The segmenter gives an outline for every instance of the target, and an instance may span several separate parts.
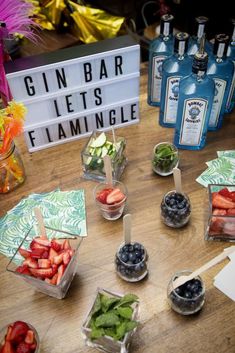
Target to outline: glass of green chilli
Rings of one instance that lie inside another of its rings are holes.
[[[175,145],[169,142],[161,142],[154,146],[153,152],[152,163],[152,168],[154,172],[162,176],[166,176],[172,174],[173,172],[173,168],[177,167],[179,162],[179,155],[178,150],[175,146]]]

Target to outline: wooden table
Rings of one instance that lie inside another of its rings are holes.
[[[158,109],[148,106],[146,102],[147,96],[147,63],[142,67],[141,84],[141,123],[118,130],[117,133],[127,139],[127,154],[129,162],[122,179],[129,191],[128,210],[133,216],[133,233],[135,240],[144,244],[149,254],[149,275],[147,279],[135,284],[128,283],[120,279],[114,271],[114,255],[122,240],[122,219],[112,222],[103,219],[95,205],[92,192],[96,183],[82,179],[82,169],[80,153],[87,139],[83,139],[34,153],[29,155],[22,136],[17,142],[22,155],[27,175],[24,185],[7,195],[0,196],[0,216],[2,216],[23,198],[32,193],[50,191],[58,187],[62,190],[85,189],[86,197],[88,236],[81,246],[78,272],[65,299],[58,300],[37,292],[12,274],[5,271],[7,258],[0,256],[0,327],[15,320],[25,320],[36,326],[41,340],[41,353],[90,353],[96,351],[85,346],[81,334],[81,325],[94,296],[95,291],[98,286],[125,293],[134,292],[139,296],[141,305],[140,325],[133,341],[131,352],[136,353],[224,353],[235,352],[235,303],[212,286],[213,278],[227,261],[214,267],[202,276],[206,285],[206,302],[200,314],[188,318],[175,313],[169,308],[166,298],[166,290],[169,279],[176,270],[195,269],[219,253],[229,243],[205,242],[204,237],[204,210],[206,190],[194,180],[206,167],[205,162],[216,157],[216,151],[235,148],[235,114],[227,116],[223,127],[219,132],[209,133],[206,147],[201,151],[180,151],[180,166],[182,170],[184,191],[189,195],[192,205],[192,217],[189,225],[179,230],[170,229],[162,223],[159,214],[159,206],[164,193],[173,189],[173,178],[156,176],[151,169],[151,155],[154,144],[163,141],[172,140],[173,130],[160,127],[158,123]]]

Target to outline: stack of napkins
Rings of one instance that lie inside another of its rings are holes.
[[[231,261],[218,273],[214,279],[214,286],[217,288],[235,302],[235,252],[234,252],[228,256]]]
[[[37,207],[41,210],[43,217],[45,226],[50,228],[59,230],[65,232],[62,236],[57,232],[48,229],[47,234],[49,238],[54,237],[63,237],[81,236],[83,237],[87,235],[86,222],[86,215],[84,190],[68,191],[61,191],[58,189],[49,193],[39,194],[32,194],[20,201],[13,209],[9,210],[5,216],[0,219],[0,252],[7,257],[12,257],[21,243],[22,241],[29,231],[35,234],[38,234],[37,223],[34,213],[34,208]]]
[[[196,180],[197,182],[206,187],[210,184],[220,184],[235,185],[235,150],[229,150],[227,151],[218,151],[217,154],[218,158],[212,160],[207,162],[206,163],[208,167]]]

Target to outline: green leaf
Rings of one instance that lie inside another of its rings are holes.
[[[105,330],[104,328],[105,334],[105,335],[115,338],[116,336],[116,329],[114,328],[106,328]]]
[[[101,296],[99,292],[98,295],[94,304],[93,310],[92,312],[92,316],[95,316],[93,315],[100,311],[101,307]]]
[[[97,317],[95,323],[96,327],[110,327],[119,325],[120,323],[119,317],[113,313],[106,313]]]
[[[118,303],[120,300],[119,298],[111,297],[111,298],[105,295],[102,295],[101,298],[101,304],[102,310],[104,313],[111,309],[112,308],[114,304]]]
[[[91,338],[92,340],[97,339],[105,335],[105,330],[102,328],[93,327],[91,333]]]
[[[117,328],[115,338],[117,340],[122,340],[125,335],[127,331],[126,325],[128,324],[125,321],[121,323]]]
[[[118,307],[117,310],[118,314],[122,317],[126,319],[130,319],[132,318],[133,310],[132,308],[128,306],[129,307]]]
[[[122,306],[126,306],[127,304],[129,305],[133,304],[133,303],[138,301],[139,298],[136,295],[132,294],[127,294],[123,297],[122,297],[118,304],[115,305],[115,308]]]
[[[137,322],[133,320],[134,321],[130,321],[126,323],[126,332],[132,331],[132,330],[138,326],[138,322]]]

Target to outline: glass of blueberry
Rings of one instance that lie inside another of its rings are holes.
[[[169,191],[163,198],[161,204],[161,216],[164,223],[168,226],[175,228],[179,228],[187,224],[189,220],[191,212],[191,206],[190,201],[187,195],[182,193],[179,193],[175,191]]]
[[[193,272],[189,270],[185,270],[174,274],[170,281],[168,285],[167,291],[167,295],[169,303],[172,309],[178,313],[185,315],[190,315],[195,313],[202,309],[205,299],[205,286],[200,276],[197,277],[174,289],[173,282],[179,277],[184,275],[188,275]]]
[[[121,244],[116,254],[115,259],[115,265],[117,273],[121,278],[129,282],[136,282],[142,280],[146,276],[148,272],[147,263],[148,256],[146,250],[142,244],[136,242],[128,244]]]

